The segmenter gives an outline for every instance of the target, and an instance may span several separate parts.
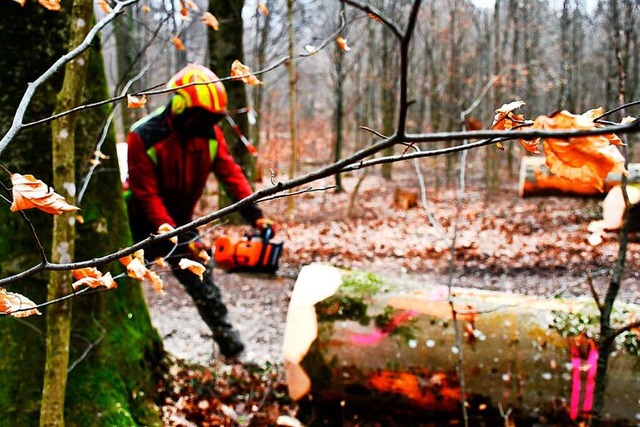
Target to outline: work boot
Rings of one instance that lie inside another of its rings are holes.
[[[232,362],[237,361],[241,353],[244,351],[245,347],[238,332],[232,329],[216,332],[214,334],[214,339],[218,345],[220,352],[225,360]]]

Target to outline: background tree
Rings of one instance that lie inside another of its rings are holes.
[[[337,43],[334,48],[334,62],[335,72],[334,76],[336,99],[336,106],[334,112],[334,132],[335,136],[334,153],[334,162],[342,158],[343,149],[344,107],[344,81],[346,77],[344,71],[344,52]],[[337,193],[343,191],[341,174],[336,174],[335,179],[336,189]],[[344,16],[346,8],[344,3],[341,3],[339,15]],[[346,37],[346,33],[341,36]]]
[[[217,0],[209,2],[209,10],[221,23],[220,32],[209,29],[208,34],[209,46],[208,50],[209,58],[209,67],[221,78],[229,75],[232,62],[237,59],[244,63],[244,48],[243,41],[244,29],[242,15],[245,0]],[[245,84],[239,81],[227,81],[225,85],[228,96],[228,103],[230,112],[238,126],[239,130],[245,135],[249,134],[248,121],[246,112],[239,114],[238,110],[246,108],[248,99]],[[232,154],[237,163],[241,166],[249,180],[253,182],[254,170],[254,159],[245,147],[239,140],[238,136],[229,124],[224,122],[220,123]],[[232,202],[224,191],[219,191],[219,206],[223,207],[228,205]],[[241,218],[237,215],[233,215],[228,219],[235,223],[241,223]]]
[[[151,405],[162,351],[160,339],[152,327],[140,285],[128,280],[121,280],[117,292],[96,292],[74,299],[74,316],[71,324],[70,363],[65,407],[66,423],[70,425],[94,425],[99,414],[104,425],[159,425],[158,416]],[[0,6],[0,33],[14,42],[4,47],[0,63],[0,84],[1,96],[0,133],[5,134],[28,82],[33,81],[67,50],[71,2],[62,2],[63,13],[48,12],[35,2],[27,2],[22,9],[16,2],[2,2]],[[24,319],[3,316],[0,321],[3,344],[0,350],[0,400],[1,426],[38,426],[43,384],[47,327],[43,316]],[[100,169],[100,179],[93,179],[81,206],[84,223],[77,226],[76,260],[92,258],[131,244],[117,167],[113,133],[101,150],[110,157]],[[27,212],[28,222],[19,214],[11,213],[7,206],[0,211],[0,233],[2,237],[0,273],[3,278],[40,263],[41,250],[51,251],[52,217],[41,212]],[[42,125],[25,130],[2,153],[0,163],[12,172],[31,173],[46,182],[53,182],[51,163],[51,126]],[[94,151],[97,137],[107,112],[103,109],[94,109],[77,116],[75,157],[78,182],[86,170]],[[37,90],[25,119],[29,121],[49,116],[53,112],[62,81],[60,73]],[[89,54],[89,73],[92,77],[86,85],[82,103],[108,98],[98,42]],[[39,274],[6,286],[9,291],[27,294],[36,302],[46,301],[49,274]],[[31,233],[30,224],[36,229],[43,248],[39,248]],[[6,175],[2,180],[6,189],[8,179]]]
[[[295,48],[295,39],[294,0],[287,0],[288,34],[288,51],[290,59],[288,63],[289,91],[289,119],[290,141],[291,157],[289,169],[289,179],[295,179],[298,165],[297,116],[297,80],[295,64],[293,59]],[[288,215],[292,216],[295,208],[294,199],[290,197],[288,205]]]
[[[257,7],[255,11],[255,36],[254,45],[255,65],[257,70],[261,70],[267,67],[267,49],[270,43],[271,24],[273,15],[272,8],[275,0],[266,0],[264,4],[267,12],[266,14]],[[250,132],[252,142],[257,149],[260,148],[262,125],[264,92],[264,88],[261,84],[252,88],[252,108],[255,113],[256,121]],[[254,178],[259,178],[262,173],[254,169]]]

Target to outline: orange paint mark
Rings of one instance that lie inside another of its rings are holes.
[[[406,397],[407,403],[425,410],[433,410],[451,412],[457,411],[460,405],[461,391],[457,380],[444,372],[437,372],[424,369],[417,373],[409,372],[398,372],[386,370],[382,370],[372,374],[367,383],[369,387],[381,392],[399,395]]]

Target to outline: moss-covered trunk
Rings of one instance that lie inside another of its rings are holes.
[[[71,324],[71,301],[67,300],[49,307],[46,314],[46,352],[43,391],[40,418],[40,426],[64,426],[64,408],[69,360],[70,328]],[[77,115],[69,115],[53,122],[51,126],[52,132],[52,167],[54,171],[53,182],[54,188],[65,189],[64,195],[68,203],[75,204],[75,127]],[[88,65],[88,52],[66,64],[64,81],[57,99],[56,112],[65,111],[79,104],[82,96]],[[75,244],[74,212],[69,212],[54,217],[51,258],[52,262],[67,263],[73,260]],[[87,35],[93,14],[93,0],[74,0],[70,25],[69,50],[80,44]],[[60,271],[51,273],[46,299],[53,300],[71,293],[72,276],[70,271]]]
[[[161,341],[152,326],[140,286],[132,281],[120,281],[118,290],[82,296],[74,299],[74,316],[71,326],[70,363],[65,406],[65,422],[72,426],[101,425],[159,425],[160,421],[150,405],[162,350]],[[45,10],[35,2],[29,2],[22,8],[15,2],[0,2],[0,34],[12,43],[3,44],[3,54],[0,58],[0,133],[6,132],[28,82],[35,79],[65,52],[71,3],[63,0],[63,10],[57,13]],[[44,317],[19,320],[5,316],[0,318],[0,334],[3,338],[0,354],[0,426],[38,426],[42,392],[46,328]],[[92,179],[81,205],[84,224],[77,225],[76,260],[89,259],[127,245],[130,241],[117,164],[114,140],[110,135],[101,150],[110,156]],[[12,172],[31,173],[48,183],[53,183],[51,125],[42,125],[25,131],[9,145],[0,158],[0,162]],[[6,205],[0,212],[0,275],[4,277],[39,263],[39,254],[26,223]],[[78,115],[76,129],[76,183],[86,171],[106,114],[105,110],[95,109]],[[26,121],[50,115],[55,107],[56,95],[60,90],[63,76],[59,72],[50,82],[39,88],[26,116]],[[97,42],[89,55],[89,80],[85,86],[83,102],[106,98],[106,91],[103,66]],[[48,274],[41,274],[7,286],[8,291],[20,292],[37,302],[46,301]],[[40,212],[28,211],[29,216],[48,254],[52,250],[52,216]],[[8,186],[8,177],[3,176],[2,182]]]

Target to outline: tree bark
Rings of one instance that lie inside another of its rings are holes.
[[[95,425],[98,419],[102,425],[161,425],[153,404],[154,391],[159,378],[160,359],[163,353],[160,339],[151,323],[140,284],[122,279],[117,290],[90,294],[74,299],[75,312],[69,349],[71,364],[66,388],[65,423],[71,426]],[[35,2],[27,2],[22,9],[16,2],[1,2],[0,7],[0,33],[12,42],[3,47],[3,54],[0,58],[0,131],[6,132],[27,83],[34,80],[66,51],[70,14],[49,12]],[[38,426],[43,390],[46,324],[43,316],[20,321],[4,315],[0,320],[0,335],[4,338],[0,350],[0,426]],[[90,259],[131,244],[118,170],[112,132],[101,150],[109,156],[100,172],[100,180],[94,179],[88,189],[81,207],[84,224],[78,225],[75,246],[76,259]],[[51,126],[41,125],[22,132],[3,152],[0,162],[12,172],[29,173],[53,185]],[[26,223],[19,214],[0,209],[0,275],[4,277],[20,272],[40,262],[40,254]],[[108,112],[103,108],[87,110],[77,117],[75,161],[77,166],[74,182],[79,182],[94,151],[96,138]],[[37,91],[24,121],[30,121],[48,116],[54,111],[56,99],[62,84],[61,72]],[[89,73],[92,77],[84,87],[83,103],[107,98],[101,55],[96,42],[89,56]],[[48,275],[39,274],[7,286],[8,290],[22,293],[37,302],[46,302]],[[46,252],[52,249],[52,215],[28,210],[27,215],[35,228]],[[70,10],[72,2],[62,1],[63,10]],[[114,272],[117,266],[104,266]]]
[[[440,82],[439,77],[441,73],[439,67],[440,61],[436,60],[434,53],[436,45],[435,41],[436,39],[435,35],[437,32],[437,6],[435,1],[430,3],[428,22],[428,33],[432,35],[430,40],[432,46],[429,53],[429,102],[430,106],[429,110],[430,128],[431,132],[438,132],[442,130],[442,103],[444,97],[441,96],[439,88]],[[431,161],[431,165],[433,172],[434,186],[436,190],[440,187],[441,179],[439,171],[439,163],[438,159],[434,157]]]
[[[496,0],[495,3],[493,17],[492,47],[493,63],[493,74],[497,76],[501,76],[503,72],[502,68],[501,31],[501,0]],[[485,148],[485,178],[487,189],[489,194],[495,193],[498,189],[500,181],[499,178],[499,165],[500,159],[498,150],[495,146],[491,145]],[[493,86],[491,90],[491,98],[494,109],[497,109],[501,105],[506,102],[503,98],[503,86],[502,79],[500,78]]]
[[[243,26],[242,10],[244,6],[244,0],[209,0],[209,10],[221,23],[220,31],[208,30],[209,50],[209,67],[221,78],[229,75],[232,62],[237,59],[244,63]],[[237,114],[233,111],[247,107],[247,93],[245,83],[238,81],[224,82],[228,97],[229,112],[234,115],[234,120],[243,134],[248,135],[248,121],[247,114]],[[220,123],[232,154],[236,162],[240,165],[250,182],[253,182],[254,164],[254,159],[239,139],[232,127],[224,120]],[[231,204],[231,200],[224,191],[219,191],[219,207],[225,207]],[[242,223],[241,215],[234,214],[225,218],[233,223]]]
[[[570,49],[571,40],[569,36],[572,24],[570,7],[571,7],[571,0],[563,0],[562,14],[560,20],[560,33],[559,38],[561,62],[561,68],[562,72],[559,80],[558,97],[556,108],[559,110],[565,109],[573,112],[571,88],[572,73],[574,64],[571,64],[570,57],[571,54]]]
[[[382,132],[385,135],[391,135],[395,128],[395,123],[397,100],[397,76],[395,72],[397,61],[397,39],[391,35],[385,27],[382,33],[382,43],[380,55],[380,69],[381,76],[380,93]],[[392,180],[392,163],[384,163],[381,167],[381,174],[384,179],[388,180]],[[395,151],[394,147],[392,146],[383,150],[383,156],[393,156]],[[398,6],[397,2],[392,2],[392,7],[390,10],[390,16],[396,16]]]
[[[46,313],[47,330],[46,337],[46,353],[43,392],[40,419],[40,426],[64,426],[64,409],[71,326],[71,300],[67,300],[62,303],[50,306]],[[75,135],[76,115],[68,115],[52,123],[52,168],[54,172],[53,181],[54,188],[66,189],[64,196],[69,204],[75,205]],[[58,97],[56,108],[57,112],[65,111],[80,104],[88,67],[88,51],[66,65],[63,85]],[[73,261],[75,244],[75,212],[54,216],[51,261],[57,263],[68,263]],[[75,0],[70,21],[70,36],[68,45],[70,50],[81,43],[88,33],[93,15],[93,2],[89,0]],[[51,273],[47,294],[48,301],[59,298],[72,293],[71,283],[73,279],[70,271]]]
[[[291,59],[288,64],[289,90],[289,114],[290,142],[291,156],[289,172],[289,180],[294,179],[296,175],[298,159],[297,122],[297,118],[296,111],[297,107],[296,98],[297,85],[296,78],[295,63],[293,59],[295,43],[294,14],[294,0],[287,0],[288,12],[288,23],[289,27],[288,32],[288,54]],[[290,218],[293,215],[295,207],[294,198],[288,197],[287,213]]]
[[[344,80],[345,78],[343,70],[344,66],[344,53],[340,47],[336,44],[334,57],[335,79],[336,105],[334,116],[335,142],[334,151],[334,161],[338,161],[342,158],[343,142],[343,126],[344,104]],[[343,192],[341,173],[335,175],[336,192]],[[345,2],[340,2],[340,15],[345,14]]]
[[[255,47],[257,60],[256,69],[260,70],[265,68],[266,64],[266,52],[269,41],[271,25],[271,12],[261,18],[261,13],[256,9],[256,43]],[[261,141],[261,136],[263,116],[263,110],[264,90],[261,85],[253,87],[252,91],[253,99],[253,103],[252,107],[256,115],[256,122],[252,129],[251,136],[252,141],[255,147],[259,150]],[[257,161],[253,173],[254,179],[260,178],[259,166]],[[264,3],[270,12],[273,4],[273,0],[268,0]]]

